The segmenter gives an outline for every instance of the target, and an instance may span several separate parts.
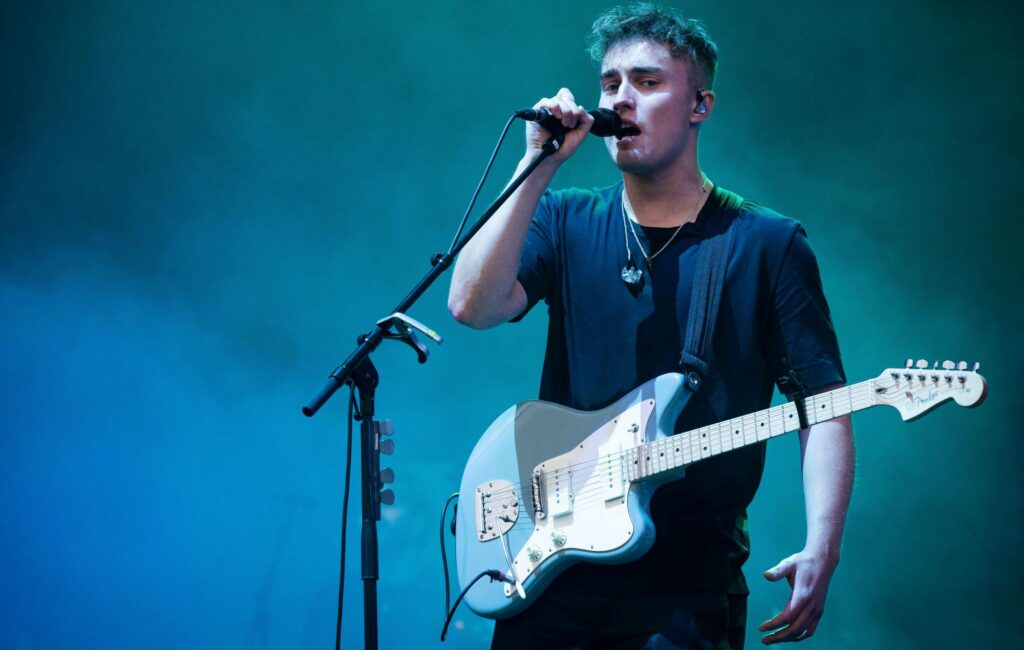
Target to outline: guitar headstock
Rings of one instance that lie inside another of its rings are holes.
[[[981,364],[975,363],[969,368],[967,362],[944,361],[941,365],[936,361],[930,365],[923,359],[916,362],[908,358],[904,368],[888,368],[871,382],[875,403],[893,406],[899,411],[903,420],[908,421],[919,417],[947,400],[951,399],[961,406],[970,407],[977,406],[984,400],[987,390],[986,380],[977,372]]]

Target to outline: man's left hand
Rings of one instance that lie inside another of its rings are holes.
[[[806,549],[785,559],[764,573],[766,579],[774,582],[786,576],[792,590],[789,600],[782,612],[759,626],[761,632],[776,631],[762,638],[763,643],[791,642],[805,640],[813,635],[823,613],[829,583],[838,561],[823,553]]]

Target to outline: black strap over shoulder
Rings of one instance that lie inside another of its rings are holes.
[[[728,263],[734,242],[734,230],[732,226],[743,205],[743,198],[731,192],[716,188],[724,195],[722,205],[717,216],[706,225],[694,277],[687,326],[680,363],[690,389],[696,392],[709,372],[711,357],[711,346]]]

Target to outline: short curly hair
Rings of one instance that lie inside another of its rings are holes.
[[[666,44],[673,57],[687,62],[691,69],[700,72],[699,86],[708,90],[712,87],[717,70],[718,57],[716,45],[709,35],[705,26],[698,20],[684,17],[679,11],[647,2],[643,2],[613,8],[600,15],[593,24],[587,43],[589,52],[595,64],[599,65],[609,49],[616,45],[641,40],[650,40]]]

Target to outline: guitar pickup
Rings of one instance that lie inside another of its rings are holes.
[[[508,532],[516,522],[519,512],[519,500],[515,487],[510,481],[502,480],[494,480],[478,486],[474,492],[476,522],[478,539],[483,542],[492,540]]]
[[[620,441],[613,441],[598,447],[598,463],[597,472],[601,487],[601,491],[605,501],[621,500],[625,494],[625,458]]]
[[[572,513],[574,495],[572,491],[572,471],[569,457],[560,457],[543,463],[540,470],[535,470],[535,476],[540,475],[542,487],[541,501],[546,504],[545,512],[549,516],[556,517]]]

